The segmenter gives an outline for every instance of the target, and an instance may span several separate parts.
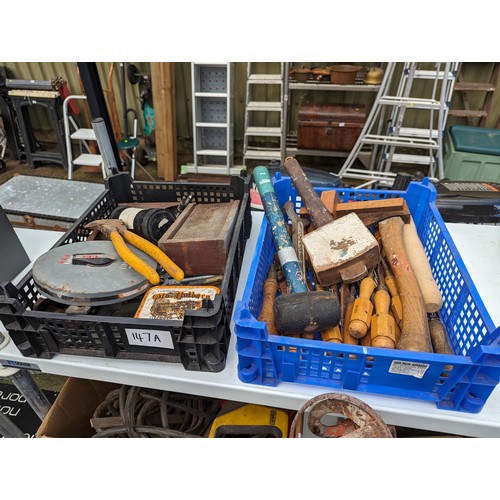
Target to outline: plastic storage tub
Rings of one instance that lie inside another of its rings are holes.
[[[445,135],[443,164],[445,177],[452,180],[470,180],[490,182],[500,182],[500,130],[457,125],[449,127]]]
[[[495,327],[435,205],[436,191],[426,178],[421,183],[411,182],[407,191],[375,190],[337,188],[341,202],[386,198],[403,196],[406,200],[444,300],[439,315],[447,330],[450,343],[455,355],[415,352],[340,344],[268,334],[265,323],[257,321],[262,304],[262,286],[275,253],[271,232],[264,218],[242,298],[236,305],[234,316],[238,359],[238,376],[242,382],[275,387],[282,382],[287,382],[366,392],[435,402],[438,408],[473,413],[479,413],[500,379],[500,328]],[[289,177],[282,177],[278,174],[273,181],[281,207],[289,198],[298,209],[301,205],[300,198]],[[329,188],[314,188],[318,194]]]
[[[90,233],[84,226],[92,220],[108,218],[120,202],[175,202],[192,193],[197,203],[220,203],[236,199],[241,200],[234,227],[222,283],[211,307],[186,312],[184,320],[171,321],[133,318],[134,309],[129,317],[114,313],[110,305],[105,313],[92,315],[78,314],[74,315],[38,310],[36,304],[41,295],[35,285],[30,271],[16,287],[11,283],[0,285],[0,319],[23,356],[51,358],[54,353],[76,355],[182,363],[186,370],[218,372],[224,369],[230,334],[230,322],[246,241],[250,235],[251,221],[249,197],[250,177],[232,177],[230,184],[215,184],[134,182],[128,174],[121,173],[107,179],[107,189],[75,223],[54,246],[86,240]],[[153,341],[142,344],[148,339],[161,339],[160,344]]]

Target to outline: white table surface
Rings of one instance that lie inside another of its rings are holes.
[[[56,354],[52,359],[27,358],[22,356],[12,340],[0,351],[0,359],[35,363],[43,372],[55,374],[159,389],[290,409],[297,409],[314,396],[328,392],[325,388],[283,382],[274,388],[243,383],[238,379],[237,358],[234,333],[230,339],[228,356],[224,370],[216,373],[186,371],[181,364],[144,361],[107,359]],[[473,414],[437,409],[434,403],[416,400],[350,391],[340,391],[360,399],[377,411],[387,424],[475,437],[500,437],[500,387],[496,387],[480,413]],[[500,324],[500,306],[497,301],[500,281],[500,227],[459,224],[447,224],[454,241],[495,324]],[[27,229],[16,229],[31,259],[46,251],[58,240],[62,233]],[[241,298],[263,216],[262,212],[252,212],[253,221],[251,235],[247,243],[235,302]]]

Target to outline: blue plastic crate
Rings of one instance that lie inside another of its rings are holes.
[[[239,378],[244,382],[258,385],[275,386],[282,382],[287,382],[366,392],[435,402],[437,408],[472,413],[479,413],[500,379],[500,328],[496,328],[485,307],[435,204],[436,190],[425,178],[421,183],[411,182],[406,191],[315,187],[318,194],[325,190],[337,189],[341,201],[404,197],[408,205],[429,260],[434,276],[443,296],[444,302],[439,314],[447,330],[450,344],[455,355],[415,352],[340,344],[268,334],[265,323],[257,321],[262,304],[262,287],[275,252],[272,236],[265,217],[260,231],[243,296],[236,306],[234,315]],[[277,174],[273,181],[280,205],[291,199],[298,210],[302,204],[300,197],[289,178]]]

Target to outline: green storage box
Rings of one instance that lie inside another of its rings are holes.
[[[451,180],[467,180],[491,182],[500,182],[500,130],[457,125],[449,127],[444,139],[444,145],[443,164],[445,177]]]

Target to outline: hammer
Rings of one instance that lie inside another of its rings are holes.
[[[340,305],[330,291],[309,291],[290,237],[286,229],[286,224],[267,167],[258,166],[254,168],[253,174],[257,187],[272,234],[273,240],[282,269],[290,289],[290,295],[281,295],[276,298],[274,306],[275,324],[277,330],[282,334],[310,333],[323,330],[338,325],[340,318]]]
[[[291,156],[284,160],[284,167],[291,179],[308,211],[313,224],[316,229],[304,237],[303,242],[319,281],[324,286],[329,286],[340,282],[351,283],[361,280],[368,275],[368,269],[373,267],[380,261],[380,255],[378,243],[356,214],[352,213],[336,220],[323,203],[297,160]]]

